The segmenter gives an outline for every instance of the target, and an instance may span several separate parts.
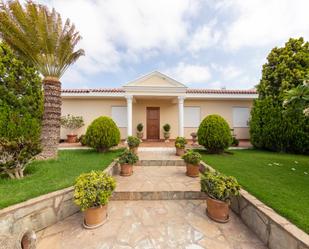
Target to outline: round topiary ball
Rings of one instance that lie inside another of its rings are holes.
[[[200,145],[202,145],[211,153],[221,153],[227,148],[231,145],[232,139],[230,128],[228,124],[225,119],[218,115],[210,115],[203,119],[203,120],[200,125],[197,133],[198,137],[198,141]]]
[[[85,136],[86,144],[91,147],[96,149],[98,152],[102,152],[106,151],[113,146],[117,146],[120,141],[120,132],[117,126],[114,121],[110,118],[105,116],[103,116],[94,120],[88,127]]]

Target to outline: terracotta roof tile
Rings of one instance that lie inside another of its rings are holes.
[[[254,89],[242,90],[236,90],[218,89],[196,89],[190,88],[192,89],[187,89],[186,93],[201,94],[255,94],[258,92]]]
[[[95,88],[91,89],[62,89],[62,93],[95,93],[120,93],[125,92],[124,89],[120,88]]]

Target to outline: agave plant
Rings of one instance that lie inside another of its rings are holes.
[[[68,18],[63,25],[61,17],[53,8],[51,12],[46,6],[27,1],[24,7],[17,0],[13,0],[6,3],[0,2],[0,38],[8,44],[22,59],[36,67],[43,77],[44,99],[44,108],[41,139],[43,150],[41,154],[43,158],[57,157],[57,149],[60,136],[61,98],[61,86],[60,79],[68,67],[75,62],[81,56],[85,54],[83,49],[74,50],[81,37],[70,22]]]

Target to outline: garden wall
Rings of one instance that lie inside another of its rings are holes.
[[[50,226],[79,211],[79,207],[74,204],[73,199],[73,186],[65,189],[57,191],[44,195],[29,200],[0,210],[0,249],[1,247],[2,240],[10,237],[19,238],[27,231],[38,231]],[[104,171],[111,175],[116,174],[118,169],[116,162],[112,162]]]
[[[234,212],[239,215],[242,221],[271,249],[309,249],[309,235],[304,232],[298,228],[286,219],[278,214],[272,209],[267,206],[246,191],[242,189],[239,197],[233,198],[231,203],[231,207]],[[211,170],[215,170],[207,165],[203,163],[202,164]]]

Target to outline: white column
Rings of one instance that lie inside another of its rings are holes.
[[[127,136],[132,136],[132,103],[133,97],[132,95],[128,95],[126,96],[127,104]]]
[[[178,120],[179,124],[179,136],[183,137],[184,135],[184,101],[185,97],[183,96],[179,96],[178,99],[178,112],[179,116]]]

